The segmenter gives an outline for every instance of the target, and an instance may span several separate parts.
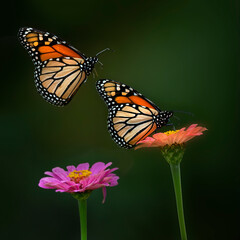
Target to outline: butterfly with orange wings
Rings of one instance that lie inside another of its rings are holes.
[[[96,54],[96,57],[87,57],[76,49],[51,33],[39,31],[33,28],[23,27],[25,28],[20,28],[18,35],[20,42],[30,55],[35,65],[35,83],[38,91],[46,101],[54,105],[61,106],[68,104],[83,82],[84,83],[98,61],[97,55],[108,49],[106,49]]]
[[[131,148],[135,146],[139,141],[145,138],[157,129],[160,128],[168,123],[169,119],[173,114],[171,111],[161,111],[155,104],[138,92],[132,88],[122,83],[111,80],[105,79],[97,81],[96,86],[97,90],[107,105],[109,110],[108,121],[108,129],[114,141],[121,147],[127,148]]]

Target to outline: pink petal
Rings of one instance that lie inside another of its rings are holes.
[[[71,165],[72,166],[67,166],[68,173],[73,172],[75,170],[76,170],[75,166]]]
[[[197,127],[198,124],[194,124],[190,125],[186,131],[191,130]]]
[[[151,137],[149,137],[145,138],[145,139],[138,142],[136,143],[138,144],[135,148],[135,150],[139,148],[146,147],[150,147],[151,145],[155,140]]]
[[[81,190],[79,188],[79,184],[74,184],[74,185],[69,187],[68,190],[68,192],[75,192]]]
[[[52,177],[55,177],[56,175],[49,171],[47,171],[45,172],[43,173]]]
[[[61,179],[64,180],[68,180],[68,176],[67,178],[68,173],[69,172],[67,172],[61,168],[59,167],[55,167],[57,168],[53,168],[52,171],[53,173]]]
[[[79,164],[76,169],[78,170],[76,171],[85,170],[89,170],[89,163],[81,163],[83,164]]]
[[[139,143],[150,143],[154,141],[154,139],[152,137],[149,137],[145,138],[145,139],[138,142]]]
[[[93,174],[95,174],[102,170],[104,170],[104,169],[112,164],[111,162],[106,165],[102,162],[98,162],[94,164],[93,165],[90,170],[92,173]]]
[[[134,148],[135,150],[141,148],[145,147],[149,147],[152,145],[148,143],[146,143],[138,142],[136,147]]]
[[[63,183],[58,180],[54,178],[48,177],[44,177],[46,178],[42,178],[39,183],[39,187],[45,188],[48,189],[52,189],[56,188],[58,189],[67,190],[68,186],[67,184]]]

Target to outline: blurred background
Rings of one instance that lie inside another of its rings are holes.
[[[239,19],[240,2],[234,0],[190,1],[165,0],[155,1],[83,0],[53,1],[42,0],[38,1],[24,0],[20,1],[7,1],[2,9],[7,15],[1,22],[1,133],[1,165],[2,189],[1,206],[2,230],[0,234],[2,239],[79,239],[79,221],[77,203],[69,194],[56,193],[51,190],[39,189],[38,184],[45,171],[57,166],[77,165],[82,162],[113,162],[113,167],[119,167],[117,173],[120,177],[119,186],[109,189],[105,204],[102,204],[102,190],[94,191],[88,202],[88,239],[108,240],[133,239],[172,240],[180,239],[172,180],[169,167],[162,157],[158,149],[125,150],[118,147],[112,140],[107,130],[107,108],[95,89],[95,82],[100,78],[108,78],[128,84],[146,96],[164,110],[180,110],[190,112],[195,116],[176,113],[180,120],[173,119],[177,129],[197,122],[209,129],[204,135],[189,143],[181,166],[185,217],[189,239],[199,240],[206,239],[240,239],[239,220],[240,207],[239,118],[239,32],[240,28]],[[34,68],[30,58],[17,39],[18,28],[27,26],[51,32],[62,38],[88,56],[93,56],[107,46],[115,51],[101,54],[100,60],[104,65],[103,69],[97,64],[98,77],[94,79],[91,75],[75,96],[69,105],[63,108],[53,106],[46,102],[36,91],[33,74]],[[165,127],[162,131],[170,129]]]

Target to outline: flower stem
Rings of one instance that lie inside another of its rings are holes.
[[[181,178],[180,167],[180,163],[175,164],[171,163],[170,164],[170,165],[174,186],[176,201],[178,216],[180,231],[182,240],[187,240],[187,236],[185,224],[183,206],[182,196],[181,183]]]
[[[78,202],[79,208],[80,222],[81,236],[81,240],[87,240],[87,200],[85,199],[79,199]]]

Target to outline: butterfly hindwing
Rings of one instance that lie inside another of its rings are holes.
[[[39,93],[42,95],[45,100],[55,105],[59,105],[59,106],[67,104],[71,99],[81,85],[85,81],[86,75],[79,65],[81,63],[81,59],[75,58],[65,57],[58,59],[53,59],[46,62],[48,63],[42,63],[37,66],[35,70],[35,84]]]
[[[47,101],[52,104],[59,106],[63,106],[70,102],[70,101],[82,83],[86,81],[87,77],[91,72],[95,63],[99,60],[96,58],[88,58],[86,57],[76,49],[58,37],[50,33],[37,30],[33,28],[20,28],[18,36],[21,43],[28,52],[32,59],[35,66],[35,83],[38,91],[43,97]]]
[[[109,109],[108,124],[108,129],[114,141],[121,147],[128,148],[132,148],[136,143],[155,131],[157,127],[156,120],[158,117],[158,111],[149,108],[144,106],[140,106],[132,104],[127,103],[127,104],[116,105]]]

